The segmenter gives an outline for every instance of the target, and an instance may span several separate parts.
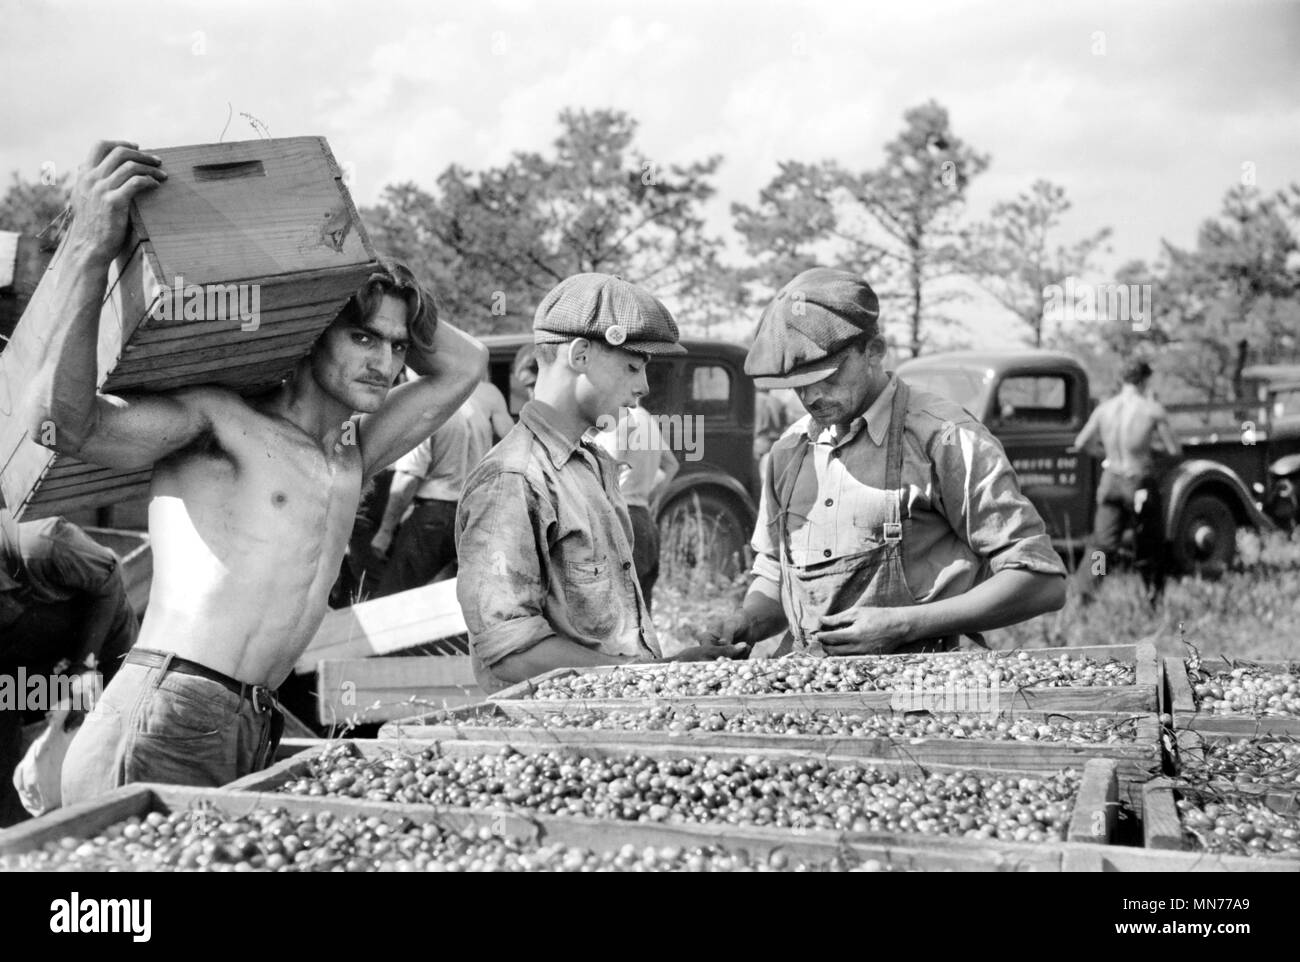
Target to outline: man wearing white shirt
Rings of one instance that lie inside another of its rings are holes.
[[[488,452],[493,440],[492,420],[470,396],[437,431],[394,464],[394,476],[379,529],[370,546],[381,557],[393,550],[374,597],[382,597],[425,585],[457,557],[454,536],[456,510],[466,478]],[[408,518],[402,515],[415,503]]]
[[[633,558],[639,584],[648,610],[651,606],[651,596],[659,571],[659,541],[658,530],[649,510],[654,491],[671,480],[679,469],[678,461],[662,437],[656,419],[640,405],[633,408],[622,408],[618,421],[607,429],[597,432],[595,439],[620,465],[620,489],[628,506],[634,533]]]

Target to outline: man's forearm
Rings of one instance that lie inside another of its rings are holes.
[[[1003,569],[984,582],[959,596],[906,608],[909,626],[905,642],[1005,627],[1063,607],[1065,598],[1065,579],[1057,575],[1018,569]]]
[[[471,383],[476,383],[482,375],[488,352],[479,341],[445,321],[440,321],[436,330],[431,351],[424,351],[412,341],[408,351],[407,364],[420,376],[465,378]]]
[[[746,638],[738,639],[753,644],[777,634],[789,625],[782,604],[762,591],[752,585],[742,604],[742,610],[749,624]]]
[[[109,261],[92,255],[70,239],[56,257],[54,264],[35,293],[23,317],[23,325],[45,333],[26,390],[28,401],[28,425],[32,439],[66,453],[75,453],[94,430],[96,417],[98,325],[108,277]]]
[[[569,667],[577,668],[631,663],[634,659],[622,656],[604,654],[565,638],[555,636],[546,639],[520,652],[510,655],[493,665],[491,669],[495,677],[512,684],[520,682],[558,668]]]

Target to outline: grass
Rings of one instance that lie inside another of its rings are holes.
[[[1238,539],[1238,560],[1233,569],[1216,579],[1193,577],[1170,579],[1163,599],[1153,608],[1146,603],[1137,574],[1118,571],[1105,576],[1093,603],[1082,608],[1072,594],[1064,610],[985,635],[993,648],[1126,644],[1141,640],[1153,641],[1161,655],[1183,655],[1189,642],[1206,655],[1277,660],[1300,658],[1300,542],[1272,533],[1262,540],[1245,532]],[[708,553],[688,550],[685,545],[701,536],[699,530],[688,525],[684,532],[667,531],[661,554],[661,576],[655,592],[654,613],[665,655],[689,646],[689,628],[739,606],[749,578],[744,571],[732,579],[693,560]]]

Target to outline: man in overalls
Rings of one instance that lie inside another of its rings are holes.
[[[755,644],[788,628],[777,655],[793,650],[849,655],[952,650],[961,636],[1014,624],[1063,606],[1066,570],[1053,549],[1041,517],[1022,492],[1001,445],[986,428],[960,406],[934,394],[913,389],[881,366],[887,345],[878,328],[878,297],[860,277],[843,271],[815,267],[794,278],[764,311],[745,368],[759,388],[793,387],[808,414],[772,447],[754,537],[754,580],[739,612],[717,620],[704,632],[707,642]]]

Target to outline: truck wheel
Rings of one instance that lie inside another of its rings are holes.
[[[1217,497],[1210,495],[1199,495],[1190,499],[1180,515],[1171,543],[1173,561],[1182,573],[1220,574],[1228,568],[1236,554],[1236,519],[1230,507]]]
[[[661,565],[665,570],[671,565],[700,568],[731,578],[747,567],[747,547],[752,531],[752,521],[744,510],[729,499],[709,492],[691,492],[678,497],[660,511]]]

